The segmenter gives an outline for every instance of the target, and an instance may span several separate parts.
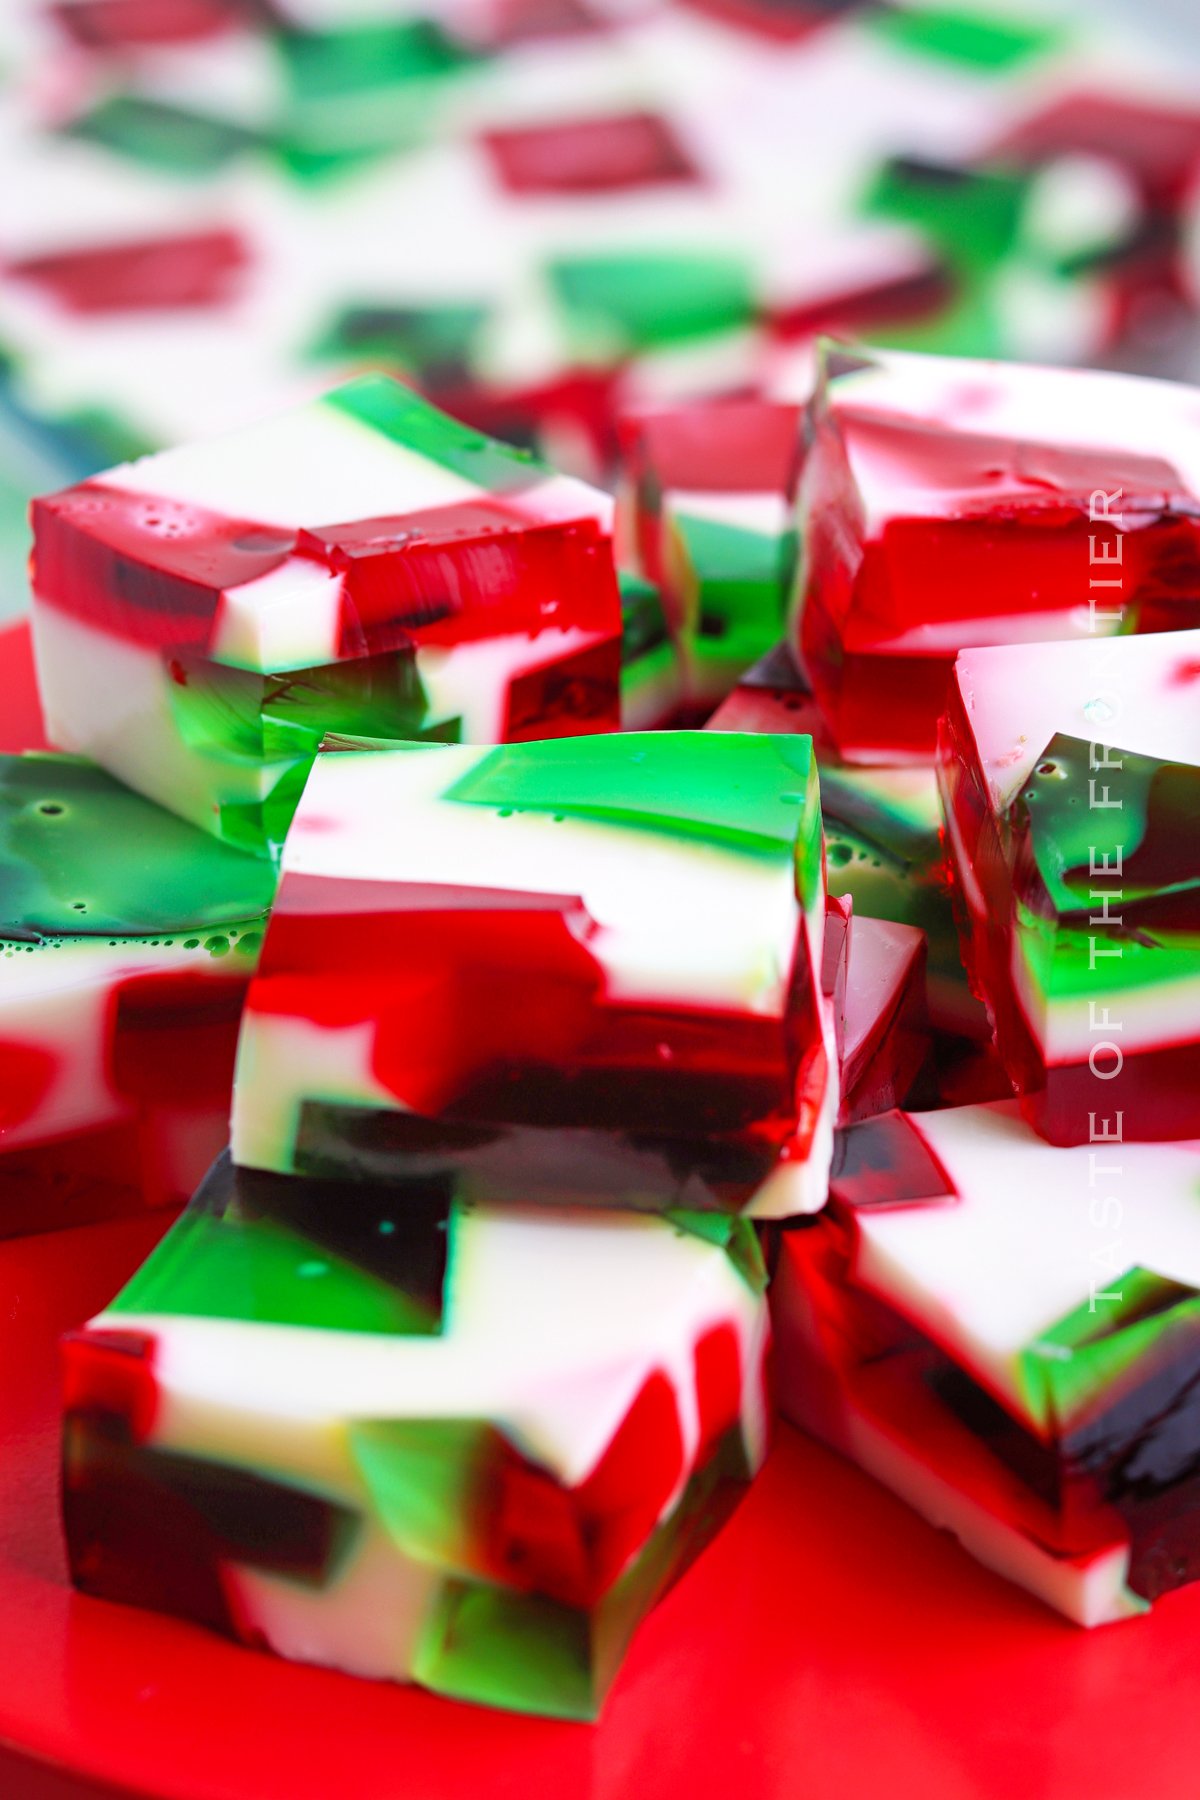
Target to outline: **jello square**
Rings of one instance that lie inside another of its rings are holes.
[[[457,1132],[463,1143],[508,1125],[620,1133],[688,1155],[698,1139],[768,1159],[775,1175],[756,1196],[753,1211],[780,1215],[822,1204],[837,1083],[831,1022],[820,984],[826,900],[816,774],[808,740],[686,732],[616,734],[497,747],[435,746],[339,751],[317,759],[285,850],[281,890],[242,1035],[232,1137],[239,1164],[287,1173],[387,1175],[388,1164]]]
[[[73,757],[32,755],[0,757],[0,1236],[74,1225],[187,1198],[211,1160],[226,1143],[238,1022],[274,887],[269,864],[221,844],[120,786],[101,771]]]
[[[774,645],[782,633],[793,543],[792,501],[800,457],[800,406],[757,400],[650,408],[629,412],[621,421],[622,465],[618,494],[617,531],[623,557],[660,587],[668,620],[682,660],[686,700],[699,715],[720,702],[742,673]]]
[[[939,777],[968,971],[991,1015],[999,1051],[1034,1126],[1054,1144],[1077,1144],[1108,1137],[1159,1139],[1200,1135],[1200,630],[1139,638],[967,651],[958,659],[942,738]]]
[[[1126,1618],[1200,1576],[1200,1421],[1194,1396],[1200,1355],[1200,1142],[1064,1148],[1044,1144],[1008,1102],[870,1119],[841,1135],[826,1214],[783,1232],[772,1298],[781,1406],[785,1414],[858,1463],[984,1563],[1084,1626]]]
[[[611,549],[609,497],[451,420],[396,381],[368,375],[271,421],[124,465],[34,504],[34,632],[48,730],[59,746],[88,754],[133,787],[228,841],[260,850],[280,842],[311,759],[325,731],[489,742],[609,729],[619,722],[621,612]]]
[[[826,345],[807,427],[809,442],[798,495],[799,559],[791,609],[791,638],[842,756],[856,762],[930,762],[955,654],[976,646],[1167,631],[1200,625],[1200,391],[1178,384],[1103,373],[1044,369]]]
[[[837,756],[811,691],[787,646],[781,644],[747,671],[707,722],[706,730],[811,734],[818,760],[829,894],[853,900],[857,920],[891,921],[919,929],[928,941],[926,978],[929,1018],[940,1031],[984,1040],[988,1037],[987,1019],[967,984],[944,864],[936,771],[923,765],[848,765]]]
[[[569,1718],[595,1717],[638,1621],[711,1536],[764,1458],[769,1427],[764,1374],[768,1327],[763,1271],[748,1223],[733,1247],[651,1216],[459,1205],[452,1183],[410,1177],[385,1188],[249,1174],[222,1158],[185,1214],[110,1306],[65,1343],[64,1515],[73,1579],[86,1593],[179,1615],[277,1655],[522,1712]]]

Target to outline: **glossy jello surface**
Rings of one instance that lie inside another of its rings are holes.
[[[225,846],[132,793],[86,761],[59,755],[0,756],[0,1233],[53,1228],[187,1197],[225,1137],[239,1017],[275,888],[269,865]]]
[[[233,1144],[241,1163],[286,1172],[335,1169],[354,1170],[356,1135],[423,1145],[434,1121],[459,1127],[540,1126],[645,1135],[659,1142],[705,1138],[782,1158],[776,1197],[758,1196],[761,1211],[820,1204],[837,1075],[819,976],[825,920],[817,779],[807,739],[665,732],[571,739],[487,749],[436,746],[331,752],[318,759],[289,838],[278,905],[242,1037]],[[386,1113],[386,1132],[372,1129],[371,1113]]]
[[[829,1211],[807,1229],[785,1233],[773,1295],[783,1410],[871,1471],[985,1562],[1082,1624],[1129,1616],[1200,1574],[1195,1505],[1193,1390],[1200,1344],[1195,1186],[1200,1154],[1196,1144],[1126,1145],[1103,1152],[1049,1147],[1005,1104],[868,1120],[843,1134],[835,1160]]]
[[[995,647],[963,654],[956,667],[953,699],[943,730],[940,776],[968,967],[994,1021],[999,1049],[1035,1127],[1055,1143],[1086,1143],[1101,1118],[1135,1139],[1190,1138],[1200,1129],[1196,1103],[1198,943],[1195,892],[1200,866],[1195,820],[1200,751],[1197,705],[1200,633],[1182,632],[1110,643],[1099,660],[1093,644],[1041,646],[1036,653]]]
[[[1184,629],[1199,623],[1200,550],[1196,524],[1199,471],[1193,445],[1194,391],[1183,386],[1092,372],[1044,370],[829,346],[807,422],[810,442],[797,501],[800,560],[793,599],[791,635],[841,754],[856,762],[929,761],[955,653],[972,646]]]
[[[763,1372],[767,1328],[761,1264],[748,1225],[732,1247],[660,1219],[458,1204],[450,1183],[416,1178],[412,1192],[249,1174],[218,1162],[192,1206],[112,1305],[66,1343],[65,1521],[74,1579],[87,1593],[176,1613],[264,1649],[515,1710],[572,1718],[594,1716],[641,1614],[704,1542],[765,1454],[767,1419]]]
[[[39,674],[50,730],[58,744],[90,754],[129,784],[235,845],[263,851],[280,845],[305,774],[324,732],[490,742],[612,728],[619,723],[620,605],[611,551],[608,497],[444,415],[396,381],[363,377],[277,419],[116,468],[36,505],[33,573]]]

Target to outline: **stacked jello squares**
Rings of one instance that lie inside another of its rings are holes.
[[[825,912],[815,775],[805,742],[696,733],[568,738],[520,745],[333,749],[317,758],[285,846],[280,889],[240,1046],[232,1152],[127,1291],[71,1345],[66,1514],[76,1578],[89,1592],[178,1610],[290,1655],[419,1682],[445,1693],[573,1717],[595,1712],[632,1626],[762,1459],[766,1437],[764,1272],[747,1212],[790,1210],[823,1202],[837,1077],[819,977]]]
[[[288,463],[316,497],[285,511],[282,468],[263,464],[278,497],[231,518],[204,511],[188,467],[263,469],[238,446],[172,454],[43,504],[36,561],[38,650],[52,707],[79,675],[82,639],[136,668],[150,721],[141,739],[113,717],[133,690],[103,689],[75,729],[127,776],[207,824],[214,851],[252,831],[280,879],[239,1041],[231,1153],[217,1160],[189,1208],[114,1303],[68,1342],[65,1513],[73,1577],[90,1594],[163,1608],[285,1655],[531,1712],[593,1716],[638,1618],[708,1537],[764,1456],[768,1434],[766,1272],[753,1222],[824,1204],[843,1047],[863,1105],[873,1036],[852,1008],[845,926],[828,936],[819,800],[811,745],[799,736],[595,732],[617,680],[621,613],[603,499],[470,436],[383,383],[367,383],[251,442],[307,446],[314,460]],[[253,669],[254,728],[235,741],[229,711],[215,705],[203,749],[161,698],[198,675],[209,700],[226,688],[232,618],[261,666],[288,644],[313,713],[281,766],[266,748],[271,672]],[[333,705],[380,655],[427,697],[407,716]],[[511,698],[528,665],[577,671],[539,736]],[[129,537],[128,490],[162,522],[171,485],[200,544],[159,552],[158,525]],[[495,493],[424,511],[410,502],[446,480],[446,456],[489,470]],[[348,442],[373,519],[314,531],[309,521],[333,505]],[[271,568],[228,586],[247,511],[276,541]],[[907,1055],[906,1027],[887,1019],[890,1057]],[[235,769],[254,804],[224,803]],[[70,610],[81,591],[107,622]]]
[[[820,769],[830,893],[866,924],[913,922],[927,931],[937,1069],[905,1105],[865,1117],[844,1099],[826,1208],[779,1230],[772,1300],[783,1411],[885,1482],[979,1558],[1078,1622],[1093,1624],[1139,1612],[1200,1574],[1195,1524],[1197,1239],[1189,1203],[1200,1190],[1196,1023],[1200,646],[1195,390],[1162,383],[828,346],[799,447],[789,638],[749,669],[708,720],[709,730],[812,734]],[[657,543],[654,481],[636,484],[642,540]]]
[[[838,1140],[828,1207],[810,1230],[785,1233],[774,1294],[784,1410],[878,1476],[981,1559],[1086,1625],[1135,1614],[1200,1573],[1195,1517],[1196,1237],[1190,1202],[1200,1188],[1200,1121],[1196,1085],[1198,681],[1195,391],[1166,383],[832,351],[816,398],[799,504],[800,552],[791,639],[812,683],[807,700],[859,782],[902,760],[939,785],[946,879],[968,976],[994,1040],[994,1060],[1017,1097],[861,1121]]]

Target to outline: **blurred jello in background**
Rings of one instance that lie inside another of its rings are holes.
[[[1200,363],[1200,29],[1191,0],[1108,6],[999,0],[396,0],[9,0],[0,16],[0,619],[24,608],[27,498],[144,451],[248,422],[369,369],[398,374],[470,425],[538,450],[590,480],[614,481],[618,420],[631,410],[703,397],[805,399],[818,334],[861,335],[881,346],[1191,375]]]

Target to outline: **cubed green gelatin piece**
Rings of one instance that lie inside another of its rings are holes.
[[[1102,752],[1089,741],[1059,733],[1050,743],[1014,802],[1013,821],[1018,832],[1027,830],[1034,866],[1054,910],[1060,915],[1090,911],[1093,890],[1099,883],[1095,868],[1121,869],[1121,899],[1130,903],[1157,893],[1200,889],[1195,850],[1200,824],[1200,768],[1121,750]],[[1092,795],[1107,787],[1119,805],[1098,806]]]
[[[620,571],[618,578],[622,612],[622,666],[629,666],[670,640],[660,592],[653,582],[627,571]]]
[[[194,1316],[357,1332],[409,1336],[438,1335],[440,1323],[425,1306],[392,1284],[373,1276],[273,1219],[239,1217],[227,1224],[218,1214],[193,1206],[160,1243],[111,1305],[114,1312]]]
[[[551,284],[585,344],[593,335],[629,351],[648,350],[745,326],[754,318],[755,302],[750,267],[738,257],[681,253],[577,257],[555,261],[548,272]]]
[[[546,741],[527,746],[499,746],[449,789],[447,799],[457,802],[601,821],[633,829],[689,837],[749,856],[790,854],[802,834],[806,813],[815,810],[815,771],[810,738],[690,732],[653,732]]]
[[[374,1512],[405,1557],[453,1570],[463,1569],[471,1547],[466,1539],[475,1513],[473,1502],[485,1475],[490,1445],[497,1441],[495,1431],[485,1424],[467,1420],[389,1420],[352,1423],[348,1435],[351,1454],[366,1483]]]
[[[404,1293],[271,1219],[239,1220],[232,1230],[211,1214],[196,1210],[179,1221],[113,1303],[112,1312],[158,1312],[210,1319],[253,1319],[257,1325],[302,1325],[343,1332],[378,1332],[400,1337],[429,1336],[438,1331],[427,1310]]]
[[[248,766],[258,764],[264,756],[262,721],[264,677],[256,671],[238,668],[185,654],[169,658],[165,674],[167,707],[179,739],[192,750],[224,760],[243,759]]]
[[[1014,914],[1016,946],[1025,969],[1027,984],[1050,1004],[1073,1001],[1081,1010],[1087,1000],[1097,997],[1097,946],[1105,945],[1117,953],[1105,958],[1103,984],[1105,1002],[1114,1004],[1125,996],[1194,986],[1196,977],[1197,957],[1195,933],[1139,932],[1132,907],[1122,923],[1092,925],[1087,915],[1073,921],[1059,917],[1049,917],[1018,900]]]
[[[223,772],[234,791],[267,762],[279,771],[261,798],[229,799],[219,804],[220,836],[231,845],[261,855],[282,845],[316,753],[331,736],[383,747],[398,740],[460,741],[462,720],[456,718],[427,724],[428,700],[413,657],[398,653],[344,661],[318,668],[264,675],[196,658],[172,658],[167,688],[168,705],[183,742],[210,760],[215,783],[220,784]]]
[[[1035,20],[1031,7],[1023,19],[953,7],[917,6],[874,8],[866,15],[869,28],[892,45],[911,53],[965,65],[983,72],[1008,73],[1034,57],[1052,51],[1064,41],[1064,31],[1058,26]]]
[[[735,1268],[754,1293],[765,1293],[768,1283],[768,1273],[759,1237],[751,1220],[714,1211],[704,1212],[680,1209],[669,1210],[665,1215],[677,1229],[723,1248]]]
[[[293,93],[301,102],[344,97],[348,100],[389,87],[433,79],[454,73],[475,60],[473,53],[450,37],[434,20],[416,18],[392,22],[355,24],[329,31],[286,31],[276,40]]]
[[[326,395],[320,403],[353,418],[396,443],[474,483],[484,494],[502,494],[535,484],[547,472],[529,452],[510,447],[452,419],[411,390],[385,376],[365,376]]]
[[[133,94],[115,94],[68,127],[70,136],[98,145],[162,173],[189,176],[212,175],[257,141],[255,134],[239,124]]]
[[[914,226],[932,240],[951,268],[990,277],[1015,244],[1029,185],[1027,176],[1003,171],[965,169],[898,157],[884,164],[865,195],[866,211]]]
[[[704,1469],[691,1479],[673,1513],[655,1532],[639,1556],[589,1614],[537,1595],[522,1595],[480,1584],[452,1581],[444,1588],[418,1656],[415,1677],[439,1693],[513,1710],[566,1719],[590,1720],[596,1718],[636,1627],[675,1575],[705,1547],[729,1511],[731,1500],[748,1478],[748,1466],[740,1431],[728,1432]]]
[[[163,447],[139,431],[135,425],[112,411],[98,406],[75,408],[55,421],[56,430],[75,438],[81,453],[85,452],[89,467],[98,471],[120,463],[135,461]]]
[[[47,754],[0,757],[0,875],[7,927],[48,935],[145,936],[163,932],[206,931],[263,918],[274,897],[274,877],[269,867],[208,835],[137,795],[83,759]]]
[[[388,738],[410,738],[419,734],[430,708],[414,657],[400,652],[370,657],[354,658],[318,668],[274,674],[262,678],[262,749],[267,758],[315,755],[326,734]]]
[[[278,133],[273,140],[273,148],[286,173],[299,183],[315,187],[351,173],[389,152],[416,146],[420,141],[419,133],[406,133],[390,144],[372,143],[342,146],[313,142],[295,128]]]
[[[437,1693],[511,1711],[572,1720],[592,1721],[597,1715],[602,1695],[597,1693],[592,1667],[591,1622],[587,1614],[536,1594],[521,1594],[466,1581],[447,1581],[416,1658],[414,1677]]]
[[[425,307],[349,306],[340,312],[312,350],[316,360],[375,362],[393,371],[400,367],[426,379],[467,371],[479,336],[491,316],[489,306],[464,303]]]
[[[1064,1435],[1086,1418],[1093,1402],[1111,1403],[1123,1380],[1133,1372],[1141,1385],[1154,1370],[1185,1359],[1194,1363],[1200,1341],[1200,1292],[1136,1266],[1102,1282],[1109,1297],[1100,1303],[1087,1302],[1042,1333],[1021,1356],[1022,1388],[1034,1417]]]
[[[782,632],[785,601],[786,544],[782,538],[680,513],[672,522],[680,539],[699,605],[701,636],[708,620],[710,636],[717,634],[713,626],[718,622],[728,634],[738,633],[743,639],[762,644],[752,660],[766,653],[778,640]]]

